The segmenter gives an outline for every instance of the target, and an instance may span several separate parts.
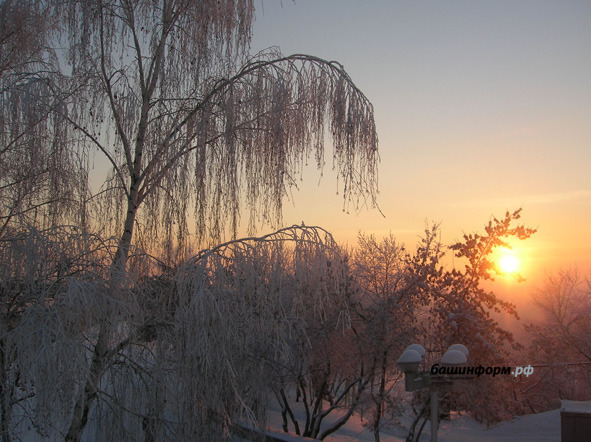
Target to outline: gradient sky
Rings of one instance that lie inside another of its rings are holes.
[[[506,211],[523,207],[523,222],[540,230],[533,238],[519,246],[525,278],[558,268],[578,265],[582,271],[591,273],[591,1],[422,1],[300,0],[296,2],[258,1],[251,52],[277,45],[284,54],[306,53],[341,62],[354,81],[374,104],[380,144],[379,203],[385,218],[376,211],[364,211],[357,215],[342,213],[342,198],[336,195],[336,178],[326,171],[319,185],[319,174],[312,169],[284,213],[284,224],[320,225],[332,231],[338,241],[353,243],[359,230],[381,236],[390,232],[410,246],[415,243],[427,220],[441,222],[444,242],[461,239],[463,232],[482,230],[492,214],[501,218]]]

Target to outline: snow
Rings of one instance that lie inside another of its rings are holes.
[[[510,421],[504,422],[488,428],[467,415],[452,414],[450,421],[441,421],[438,433],[438,441],[443,442],[483,441],[487,442],[504,441],[561,441],[560,420],[560,410],[556,409],[547,412],[531,415],[519,416]],[[327,437],[324,441],[331,442],[374,441],[373,433],[364,427],[361,417],[354,414],[346,424],[335,433]],[[281,430],[281,418],[277,410],[272,410],[269,416],[271,429],[268,434],[272,434],[277,440],[294,441],[311,440],[308,438],[301,438],[293,434],[285,435]],[[402,426],[385,428],[380,433],[380,440],[386,442],[406,441],[407,431],[403,422]],[[425,425],[420,441],[430,441],[430,422]],[[336,414],[333,419],[337,418]]]
[[[578,401],[562,400],[561,409],[562,412],[573,413],[591,414],[591,401]]]
[[[419,344],[411,344],[405,349],[408,350],[414,350],[420,354],[421,358],[424,357],[426,352],[423,346]]]
[[[557,409],[537,414],[520,416],[513,419],[488,428],[467,415],[452,413],[450,421],[441,421],[437,437],[440,442],[456,442],[479,441],[487,442],[508,441],[561,441],[561,410],[571,412],[589,412],[591,408],[591,401],[582,402],[562,400],[562,409]],[[336,432],[326,438],[325,442],[338,442],[375,441],[372,431],[364,427],[362,418],[355,413],[345,425]],[[286,442],[309,441],[315,440],[298,436],[293,433],[287,434],[282,431],[282,421],[279,406],[274,400],[268,413],[268,427],[266,433],[270,440]],[[412,416],[402,416],[400,426],[383,428],[380,433],[380,439],[384,442],[401,442],[406,440],[408,423],[412,420]],[[34,442],[51,442],[61,439],[52,437],[44,438],[35,433],[32,427],[20,434],[23,440]],[[96,439],[91,435],[96,434],[95,421],[91,419],[82,440],[87,441]],[[336,411],[325,418],[326,425],[333,422],[342,416],[342,412]],[[430,441],[430,422],[426,423],[420,441]],[[298,418],[303,418],[302,410],[297,407],[293,409]],[[233,437],[232,442],[248,442],[239,437]]]
[[[517,417],[510,421],[501,423],[493,427],[487,428],[483,425],[478,424],[475,420],[467,416],[463,416],[448,422],[442,424],[439,434],[439,441],[469,441],[473,440],[486,441],[558,441],[561,439],[560,428],[560,411],[558,409],[533,415],[528,415]]]
[[[397,362],[399,363],[397,364],[409,364],[420,363],[422,359],[422,357],[416,350],[412,349],[406,349],[399,358]]]
[[[467,347],[462,344],[452,344],[448,349],[448,351],[457,350],[461,352],[467,357],[469,356],[469,351]]]
[[[561,437],[560,428],[560,409],[542,413],[517,417],[510,421],[504,422],[492,427],[488,428],[466,415],[452,414],[450,421],[441,421],[437,439],[442,442],[456,442],[479,441],[489,442],[504,441],[560,441]],[[346,424],[335,433],[324,440],[328,442],[374,441],[373,433],[364,427],[362,420],[359,415],[353,415]],[[286,434],[281,429],[281,417],[278,408],[272,407],[269,414],[269,428],[265,435],[276,441],[293,442],[314,440],[291,434]],[[387,442],[405,441],[407,429],[403,426],[384,428],[380,433],[382,441]],[[579,405],[583,403],[586,410],[591,406],[591,401],[585,402],[563,401],[563,405],[572,406],[577,410]],[[38,442],[52,440],[43,438],[31,432],[23,440]],[[420,441],[430,441],[430,423],[426,423]],[[327,422],[339,417],[338,412],[335,416],[327,417]],[[234,437],[234,442],[247,440]],[[86,431],[87,436],[94,432]]]
[[[467,359],[465,354],[461,350],[451,349],[446,352],[441,360],[441,364],[452,365],[458,365],[466,363]]]

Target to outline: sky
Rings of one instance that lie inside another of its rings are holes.
[[[385,217],[375,210],[344,214],[342,197],[336,194],[336,177],[325,169],[323,177],[311,168],[300,188],[285,205],[283,224],[320,225],[331,231],[339,242],[353,244],[359,231],[383,236],[391,233],[409,246],[416,243],[427,222],[441,222],[443,242],[452,243],[466,233],[481,231],[491,216],[503,217],[505,212],[523,208],[523,223],[539,230],[532,238],[516,246],[524,278],[541,282],[541,277],[560,268],[576,267],[591,275],[591,1],[462,1],[320,0],[276,1],[257,1],[256,21],[253,30],[252,53],[276,45],[284,54],[305,53],[341,62],[355,83],[373,103],[379,138],[379,206]]]

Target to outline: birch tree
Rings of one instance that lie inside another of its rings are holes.
[[[52,9],[44,2],[6,0],[0,3],[0,238],[16,229],[24,229],[32,225],[45,228],[68,219],[69,223],[76,217],[83,222],[84,210],[80,202],[84,200],[86,187],[83,161],[78,157],[68,142],[69,129],[61,117],[69,90],[58,71],[56,54],[48,43],[56,29],[56,24]]]
[[[95,149],[112,167],[102,190],[102,207],[112,229],[121,239],[121,256],[123,263],[137,234],[144,238],[161,238],[160,246],[182,245],[188,233],[187,214],[193,212],[198,239],[218,240],[226,230],[235,236],[245,204],[251,229],[261,222],[279,221],[283,199],[301,178],[304,165],[311,159],[319,168],[325,167],[325,128],[333,138],[332,166],[337,170],[345,205],[358,208],[365,204],[373,205],[376,189],[377,140],[371,104],[353,83],[340,64],[305,55],[283,56],[276,48],[251,56],[249,49],[255,2],[246,0],[203,1],[173,0],[147,1],[122,0],[114,2],[65,3],[64,15],[68,16],[68,57],[73,77],[85,85],[69,106],[66,118],[78,132],[77,143],[84,149]]]
[[[323,340],[332,333],[342,333],[349,327],[349,295],[347,288],[347,271],[341,250],[327,232],[318,227],[294,226],[260,238],[250,238],[231,242],[200,254],[180,269],[177,279],[179,289],[177,323],[190,325],[176,328],[175,351],[179,352],[175,359],[183,368],[180,373],[178,394],[184,398],[182,439],[196,433],[195,425],[204,425],[193,416],[207,417],[213,411],[225,421],[238,415],[260,425],[265,415],[271,390],[278,392],[289,383],[293,386],[301,381],[293,373],[300,373],[310,383],[308,391],[320,388],[322,373],[313,372],[329,360]],[[312,398],[306,405],[308,416],[303,430],[318,436],[323,417],[336,408],[310,404],[315,401],[322,402],[324,395],[320,391],[320,396]],[[314,374],[319,383],[310,385]]]
[[[287,357],[276,364],[273,391],[281,409],[283,431],[292,431],[299,435],[322,440],[342,427],[359,407],[360,402],[370,378],[365,356],[367,350],[357,331],[359,324],[355,320],[354,309],[357,302],[347,255],[337,253],[313,266],[317,268],[307,282],[304,296],[299,296],[304,302],[297,315],[299,326],[287,335],[286,343],[289,350]],[[329,297],[318,299],[318,284],[329,286],[333,292]],[[319,305],[323,307],[321,314],[317,314]]]
[[[2,269],[0,275],[0,440],[11,440],[13,412],[24,413],[42,433],[46,426],[27,408],[34,395],[39,404],[49,397],[43,387],[58,389],[73,379],[68,376],[58,379],[53,375],[65,374],[63,366],[51,374],[45,371],[50,351],[55,350],[53,357],[62,357],[60,349],[51,347],[56,315],[48,306],[54,304],[56,293],[62,291],[71,269],[80,272],[80,252],[85,241],[77,245],[72,243],[85,235],[66,234],[55,225],[65,222],[85,225],[86,174],[84,161],[68,142],[69,130],[62,117],[66,100],[71,93],[70,87],[59,72],[56,53],[49,43],[57,28],[55,12],[47,2],[5,0],[0,2],[0,261]],[[34,368],[25,361],[36,361]]]
[[[79,228],[68,226],[59,226],[41,230],[31,227],[25,231],[4,236],[0,241],[0,427],[0,441],[27,438],[27,426],[33,427],[39,435],[50,438],[58,437],[70,415],[72,402],[78,391],[78,386],[85,381],[87,360],[86,341],[91,333],[86,330],[102,316],[116,316],[121,305],[105,302],[110,263],[116,251],[116,241],[104,241],[96,235],[90,235]]]
[[[70,96],[61,116],[75,132],[68,140],[83,156],[95,154],[109,165],[109,173],[93,201],[98,204],[95,221],[120,239],[113,263],[110,296],[121,297],[126,291],[116,275],[126,273],[130,254],[137,245],[156,252],[165,260],[174,260],[173,250],[182,250],[191,229],[188,216],[192,213],[197,240],[212,243],[228,232],[235,236],[244,210],[251,230],[262,223],[278,223],[283,200],[301,179],[304,166],[311,161],[321,170],[325,165],[325,136],[332,136],[332,167],[336,170],[345,209],[374,205],[377,185],[377,139],[372,106],[338,63],[300,54],[285,56],[273,48],[252,56],[249,49],[254,11],[253,0],[122,0],[109,2],[96,0],[85,2],[51,2],[63,22],[60,46],[66,48],[61,62],[62,72],[68,76],[76,93]],[[98,321],[99,333],[95,340],[87,380],[74,407],[73,418],[66,439],[79,440],[85,426],[111,351],[117,347],[114,319],[106,317]]]
[[[547,277],[542,286],[536,289],[532,295],[533,301],[543,314],[543,321],[531,328],[532,333],[536,339],[537,351],[547,353],[557,360],[564,359],[564,356],[572,354],[574,360],[579,359],[591,363],[591,347],[588,340],[591,335],[591,279],[582,277],[579,271],[575,269],[561,270]]]

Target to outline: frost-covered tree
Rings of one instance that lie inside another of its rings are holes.
[[[63,426],[71,414],[72,400],[78,392],[78,386],[85,381],[87,359],[86,340],[89,334],[84,331],[100,317],[117,315],[120,305],[102,302],[106,290],[110,264],[116,251],[116,241],[102,241],[98,236],[85,233],[82,229],[66,226],[39,230],[32,227],[25,231],[3,236],[0,240],[0,395],[1,402],[0,427],[0,439],[8,441],[13,437],[19,440],[27,435],[27,426],[32,426],[39,435],[56,437],[56,429],[64,431]]]
[[[68,143],[69,130],[63,119],[64,103],[71,91],[59,72],[56,53],[49,43],[56,28],[55,12],[46,2],[5,0],[0,2],[0,308],[0,440],[11,440],[12,422],[21,420],[20,410],[32,417],[27,407],[36,389],[39,393],[36,399],[40,402],[50,397],[43,394],[41,385],[57,388],[64,385],[51,374],[40,375],[45,368],[50,345],[39,351],[38,343],[51,344],[53,333],[44,328],[56,318],[50,310],[58,285],[63,284],[69,271],[58,264],[70,261],[72,268],[80,269],[75,245],[67,240],[69,236],[54,230],[54,225],[65,222],[83,225],[85,221],[84,201],[86,186],[84,163]],[[36,367],[24,366],[23,359],[38,362]],[[32,344],[27,350],[24,342]],[[31,418],[35,425],[40,420]],[[57,348],[54,355],[62,354]],[[65,244],[58,244],[60,238]]]
[[[521,217],[521,208],[512,213],[508,212],[500,219],[493,217],[485,227],[485,233],[464,234],[464,240],[449,247],[454,251],[455,257],[467,260],[464,271],[453,271],[444,275],[441,280],[443,284],[436,287],[434,311],[441,320],[437,333],[447,336],[450,345],[455,342],[460,342],[463,337],[470,337],[472,342],[471,355],[484,359],[501,356],[495,350],[503,348],[503,342],[512,342],[512,336],[501,328],[495,319],[490,316],[492,312],[500,313],[502,311],[517,317],[517,313],[514,305],[498,298],[494,293],[482,287],[482,281],[491,280],[500,272],[492,259],[492,252],[499,247],[511,248],[507,241],[510,238],[521,240],[529,238],[537,230],[521,225],[514,225]]]
[[[341,344],[342,354],[335,354],[330,341],[350,331],[350,305],[347,268],[340,249],[328,233],[317,227],[293,226],[262,237],[234,240],[199,253],[177,269],[154,274],[154,258],[134,254],[126,280],[113,283],[112,263],[118,249],[118,240],[104,241],[77,228],[54,228],[44,231],[33,230],[0,242],[0,289],[6,302],[1,321],[2,401],[3,439],[31,437],[32,431],[47,438],[62,438],[71,432],[71,415],[82,391],[93,400],[86,418],[94,423],[84,434],[98,440],[120,440],[140,438],[147,440],[219,440],[246,430],[241,426],[258,427],[264,424],[271,393],[299,378],[290,376],[300,368],[312,394],[320,390],[320,402],[331,389],[320,388],[321,368],[326,366],[327,351],[334,353],[329,362],[355,366],[357,358]],[[112,318],[108,353],[102,356],[101,375],[93,390],[85,390],[92,367],[87,361],[94,353],[104,317]],[[342,403],[339,398],[333,407],[319,406],[310,411],[316,430],[328,431],[330,427],[321,427],[322,419]],[[347,376],[346,369],[330,372]]]
[[[286,337],[289,349],[289,357],[276,365],[276,379],[273,389],[282,413],[284,431],[292,431],[299,435],[322,440],[342,427],[359,407],[360,400],[371,378],[365,358],[366,347],[357,330],[353,312],[357,303],[347,256],[339,250],[331,258],[319,263],[324,274],[318,275],[309,280],[304,307],[298,315],[300,326]],[[321,304],[323,308],[321,316],[316,313],[318,283],[327,284],[335,291]],[[333,417],[340,411],[339,417]]]
[[[514,307],[483,287],[482,281],[493,278],[496,270],[490,255],[496,247],[507,246],[507,238],[527,239],[535,230],[514,224],[521,217],[519,210],[500,219],[494,218],[485,227],[485,234],[466,234],[463,241],[446,248],[441,242],[438,224],[428,227],[412,255],[390,236],[379,242],[371,236],[361,235],[354,262],[352,275],[358,288],[359,303],[352,318],[361,318],[357,331],[364,337],[368,351],[365,356],[372,377],[369,390],[369,422],[378,441],[381,422],[395,416],[402,401],[395,384],[403,377],[395,361],[410,342],[422,343],[427,350],[423,368],[428,370],[433,363],[438,363],[446,349],[453,343],[462,343],[470,349],[470,360],[483,365],[501,365],[507,354],[507,346],[514,344],[511,334],[502,328],[491,313],[500,312],[516,315]],[[462,388],[444,397],[445,406],[472,412],[477,418],[491,422],[504,417],[511,412],[513,398],[506,395],[489,395],[493,391],[501,391],[501,380],[490,384],[485,378],[462,384]],[[410,431],[414,434],[419,433],[428,416],[425,398],[418,394],[419,413]],[[449,268],[444,257],[451,251],[466,264],[464,268]]]
[[[233,432],[241,434],[243,426],[260,427],[264,424],[271,392],[294,380],[290,376],[299,366],[316,367],[326,360],[326,348],[318,337],[346,331],[349,323],[345,270],[340,250],[328,233],[317,227],[294,226],[260,237],[234,240],[201,252],[179,267],[175,274],[147,279],[138,286],[140,303],[152,305],[139,308],[148,319],[140,322],[133,340],[119,347],[101,382],[94,414],[99,416],[96,439],[120,439],[141,433],[148,440],[221,440]],[[327,407],[317,406],[312,414],[319,430],[323,411],[329,413]],[[320,373],[304,372],[306,382]],[[316,354],[317,365],[311,362],[312,354]]]
[[[183,269],[179,281],[179,310],[188,317],[177,322],[192,325],[179,330],[183,338],[173,340],[183,342],[178,359],[188,372],[180,377],[184,383],[178,392],[191,392],[186,401],[188,415],[180,421],[190,422],[193,415],[204,416],[214,410],[225,419],[235,418],[236,413],[260,423],[265,414],[271,392],[275,393],[284,412],[290,414],[289,425],[294,425],[299,434],[315,437],[323,437],[341,426],[352,413],[329,425],[322,421],[334,410],[341,409],[348,389],[360,382],[343,369],[342,359],[355,366],[357,356],[334,339],[350,332],[350,297],[346,262],[340,249],[328,233],[319,228],[295,226],[261,238],[235,241],[199,255]],[[306,416],[300,423],[293,413],[294,393],[298,387],[301,395],[300,403]],[[202,398],[214,395],[205,409]],[[340,357],[338,370],[330,368]],[[330,395],[332,402],[328,405],[323,401]],[[284,425],[288,426],[288,418],[284,415]]]
[[[67,59],[73,81],[81,85],[68,107],[66,118],[77,131],[76,141],[84,151],[95,149],[108,163],[111,170],[102,189],[102,220],[109,222],[113,233],[121,237],[121,256],[124,262],[132,243],[167,248],[184,243],[190,230],[187,215],[193,212],[197,236],[211,243],[227,230],[235,234],[245,205],[251,225],[279,220],[283,199],[301,178],[303,168],[310,158],[320,168],[325,166],[324,136],[333,136],[332,164],[339,174],[345,205],[373,204],[376,188],[377,142],[372,105],[353,83],[340,64],[305,55],[282,56],[276,48],[251,56],[249,48],[254,11],[253,0],[194,1],[186,0],[123,0],[114,2],[63,2],[63,14],[67,19]]]
[[[422,314],[421,310],[428,301],[428,297],[422,288],[423,280],[419,272],[415,271],[418,265],[422,265],[423,258],[419,256],[414,257],[391,235],[379,241],[372,235],[359,234],[357,246],[353,255],[353,273],[358,292],[358,304],[359,328],[366,350],[365,357],[368,368],[370,381],[368,388],[367,420],[374,433],[375,440],[380,441],[380,428],[385,421],[398,413],[401,401],[396,392],[397,382],[403,377],[397,368],[396,361],[399,355],[412,339],[420,334],[420,324],[426,319]]]
[[[532,340],[529,358],[541,367],[535,369],[538,373],[535,379],[525,381],[516,387],[522,392],[528,409],[534,413],[554,408],[560,404],[559,399],[587,400],[591,392],[591,384],[589,375],[591,371],[591,281],[575,268],[571,268],[548,275],[545,281],[532,294],[532,299],[540,314],[538,320],[526,327]]]
[[[108,2],[97,0],[50,2],[63,20],[58,45],[64,49],[60,61],[63,74],[68,76],[75,93],[69,96],[61,116],[75,131],[68,141],[83,155],[95,154],[111,168],[96,198],[98,222],[119,238],[119,249],[113,265],[112,296],[125,292],[115,276],[125,271],[134,245],[153,251],[168,262],[175,258],[173,250],[181,250],[190,232],[188,215],[192,214],[198,239],[211,244],[228,230],[234,236],[245,207],[250,225],[279,221],[283,199],[301,178],[304,165],[311,159],[319,168],[325,167],[325,136],[333,137],[332,164],[339,177],[345,206],[373,205],[376,192],[377,138],[371,105],[338,63],[306,55],[283,56],[276,48],[254,55],[248,52],[255,6],[253,0],[123,0]],[[116,344],[114,319],[102,318],[94,344],[87,382],[75,406],[68,439],[79,439],[111,351]]]
[[[591,331],[591,281],[582,277],[579,271],[575,269],[560,271],[553,275],[549,275],[543,285],[532,294],[533,300],[542,313],[544,318],[538,327],[532,327],[540,344],[539,350],[548,353],[555,352],[554,356],[558,359],[565,359],[560,355],[563,351],[565,356],[570,355],[580,360],[591,362],[591,347],[590,343]],[[547,340],[543,344],[542,339]]]
[[[28,225],[47,227],[82,214],[82,223],[84,214],[80,204],[86,188],[83,162],[75,153],[67,142],[70,133],[62,115],[69,90],[58,71],[56,53],[48,44],[56,24],[52,9],[44,2],[7,0],[0,2],[0,237],[16,229],[26,229]]]
[[[429,276],[432,301],[430,308],[430,327],[427,344],[440,358],[451,343],[461,343],[467,346],[470,352],[469,361],[485,366],[500,365],[506,362],[509,350],[518,346],[511,333],[503,329],[493,314],[502,313],[518,317],[516,310],[514,305],[501,299],[493,292],[483,287],[483,281],[492,280],[499,271],[492,259],[492,252],[499,247],[510,247],[507,241],[509,238],[525,240],[537,231],[522,225],[515,225],[521,217],[521,208],[513,212],[507,212],[503,218],[493,217],[485,227],[483,233],[465,234],[463,240],[450,247],[456,257],[465,261],[465,269],[439,270]],[[504,384],[489,377],[482,377],[477,380],[462,383],[462,387],[450,396],[453,408],[469,410],[476,419],[488,422],[496,422],[507,417],[512,405],[513,398],[503,393]]]

